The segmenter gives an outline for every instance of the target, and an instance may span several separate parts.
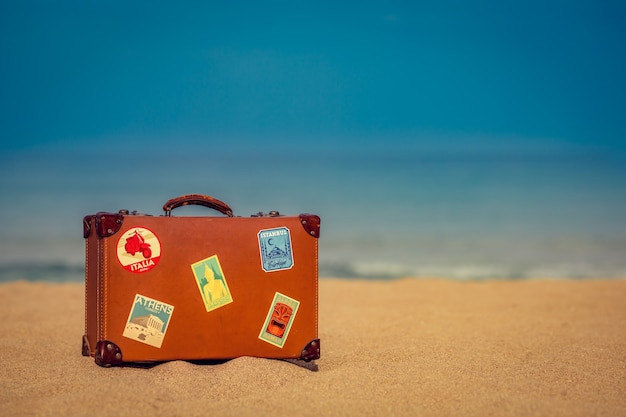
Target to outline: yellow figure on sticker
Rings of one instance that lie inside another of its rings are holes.
[[[219,299],[227,296],[228,294],[225,286],[223,281],[215,278],[215,273],[205,262],[204,267],[204,277],[207,281],[203,288],[203,292],[205,303],[210,304],[217,301]]]
[[[216,254],[193,264],[191,266],[199,291],[201,295],[207,312],[231,303],[233,299],[227,284],[225,276]]]

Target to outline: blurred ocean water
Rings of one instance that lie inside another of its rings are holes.
[[[626,277],[626,164],[623,156],[600,153],[535,154],[365,151],[361,152],[292,153],[276,151],[216,153],[209,150],[188,153],[165,150],[126,152],[104,149],[96,156],[79,151],[21,152],[0,156],[0,189],[4,215],[0,217],[0,280],[82,280],[84,271],[84,243],[82,237],[82,216],[100,211],[134,210],[150,214],[161,214],[161,206],[168,198],[189,193],[209,194],[228,203],[239,217],[274,210],[287,214],[309,212],[321,215],[320,277],[389,279],[404,276],[422,276],[458,279],[515,279],[531,277],[581,278],[592,277]],[[205,208],[184,208],[184,215],[218,215]]]

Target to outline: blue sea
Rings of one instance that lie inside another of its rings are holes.
[[[214,148],[184,151],[173,149],[112,148],[103,143],[100,150],[17,149],[0,156],[0,197],[4,213],[0,217],[0,281],[17,280],[83,281],[84,273],[83,216],[100,211],[132,210],[159,215],[163,203],[171,197],[191,193],[209,194],[228,203],[239,217],[274,210],[282,214],[315,213],[322,218],[319,259],[321,277],[388,279],[406,276],[433,277],[462,280],[490,279],[626,277],[626,157],[601,151],[535,152],[470,152],[391,150],[318,151],[312,146],[286,151],[281,148],[221,152]],[[205,207],[180,208],[180,215],[218,215]]]

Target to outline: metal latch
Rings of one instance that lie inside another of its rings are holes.
[[[125,209],[120,209],[118,213],[122,215],[135,215],[150,216],[152,216],[148,214],[140,213],[138,211],[134,210],[131,212],[129,210]]]
[[[279,217],[280,215],[281,214],[277,211],[273,210],[273,211],[268,212],[270,213],[259,212],[256,214],[252,214],[251,217]]]

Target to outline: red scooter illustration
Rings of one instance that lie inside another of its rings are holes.
[[[134,234],[126,239],[125,249],[127,253],[133,256],[138,252],[141,252],[145,259],[150,258],[152,254],[152,250],[150,248],[150,244],[145,242],[145,240],[141,234],[136,230]]]

